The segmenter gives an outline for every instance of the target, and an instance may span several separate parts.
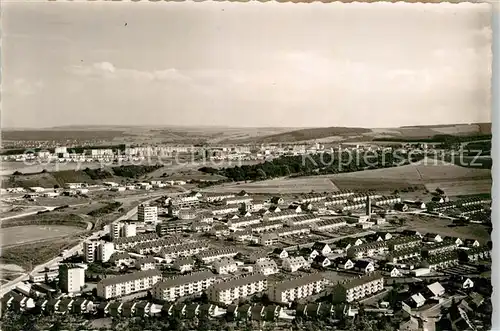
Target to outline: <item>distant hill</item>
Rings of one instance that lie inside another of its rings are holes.
[[[362,128],[340,127],[328,127],[326,128],[316,128],[302,129],[261,137],[256,139],[257,142],[265,143],[282,142],[288,142],[303,141],[326,138],[329,137],[338,136],[347,138],[354,135],[358,136],[359,135],[372,132],[371,129]]]

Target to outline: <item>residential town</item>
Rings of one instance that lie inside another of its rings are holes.
[[[304,319],[328,319],[341,328],[345,319],[362,313],[371,316],[385,316],[397,330],[416,330],[440,323],[434,316],[445,309],[448,314],[459,313],[460,318],[452,321],[451,330],[462,330],[463,325],[479,330],[484,324],[477,312],[491,310],[491,284],[488,275],[491,269],[491,242],[483,242],[465,237],[444,236],[436,233],[402,229],[400,219],[410,216],[429,217],[434,223],[450,219],[476,221],[474,214],[489,211],[492,197],[481,195],[450,201],[444,192],[437,192],[430,201],[405,201],[398,194],[390,196],[369,192],[342,190],[337,192],[301,194],[294,197],[274,195],[251,195],[244,191],[235,194],[191,191],[173,197],[164,196],[138,206],[136,218],[113,222],[102,237],[84,241],[82,250],[58,263],[30,276],[29,280],[18,285],[2,298],[2,312],[9,313],[79,315],[97,322],[109,318],[139,316],[144,318],[181,319],[200,318],[230,321],[244,320],[281,325]],[[69,183],[67,190],[80,190],[86,185]],[[470,206],[477,206],[471,213]]]

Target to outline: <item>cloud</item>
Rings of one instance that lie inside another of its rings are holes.
[[[3,83],[7,86],[4,86],[4,92],[11,94],[15,94],[24,96],[28,96],[36,94],[44,88],[43,82],[39,80],[37,81],[29,81],[23,78],[19,78],[14,80],[11,86],[10,85]]]
[[[86,66],[82,65],[76,65],[67,68],[67,71],[76,75],[100,78],[115,79],[113,78],[146,81],[173,81],[180,82],[182,81],[187,82],[191,80],[190,77],[180,72],[176,68],[171,68],[163,70],[146,71],[126,68],[119,68],[109,62],[101,62]]]

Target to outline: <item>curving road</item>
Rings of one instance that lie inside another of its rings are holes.
[[[83,242],[87,240],[97,239],[105,235],[109,232],[109,226],[104,229],[93,233],[89,236],[81,240],[79,244],[67,250],[62,256],[58,256],[44,263],[33,268],[31,272],[23,274],[6,284],[1,286],[0,292],[0,296],[4,295],[15,288],[20,283],[24,281],[29,280],[29,276],[43,270],[46,267],[56,264],[78,252],[83,250]],[[120,221],[132,218],[137,212],[137,208],[140,203],[136,203],[138,204],[125,214],[119,217],[111,223],[121,222]],[[151,198],[141,203],[148,203],[167,193],[164,192],[155,192],[151,193],[146,193],[135,197],[138,199],[148,196]],[[190,191],[183,188],[186,192],[168,193],[170,195],[179,195]]]

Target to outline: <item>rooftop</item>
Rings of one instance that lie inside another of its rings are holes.
[[[267,280],[267,277],[261,274],[251,274],[249,275],[237,278],[230,279],[230,280],[218,283],[213,285],[214,289],[219,290],[225,290],[237,287],[243,286],[249,284]]]
[[[118,276],[111,278],[107,278],[100,281],[99,283],[103,285],[104,286],[108,286],[117,284],[124,283],[140,279],[156,276],[161,277],[161,272],[155,269],[149,269],[151,270],[141,271],[137,272]]]

